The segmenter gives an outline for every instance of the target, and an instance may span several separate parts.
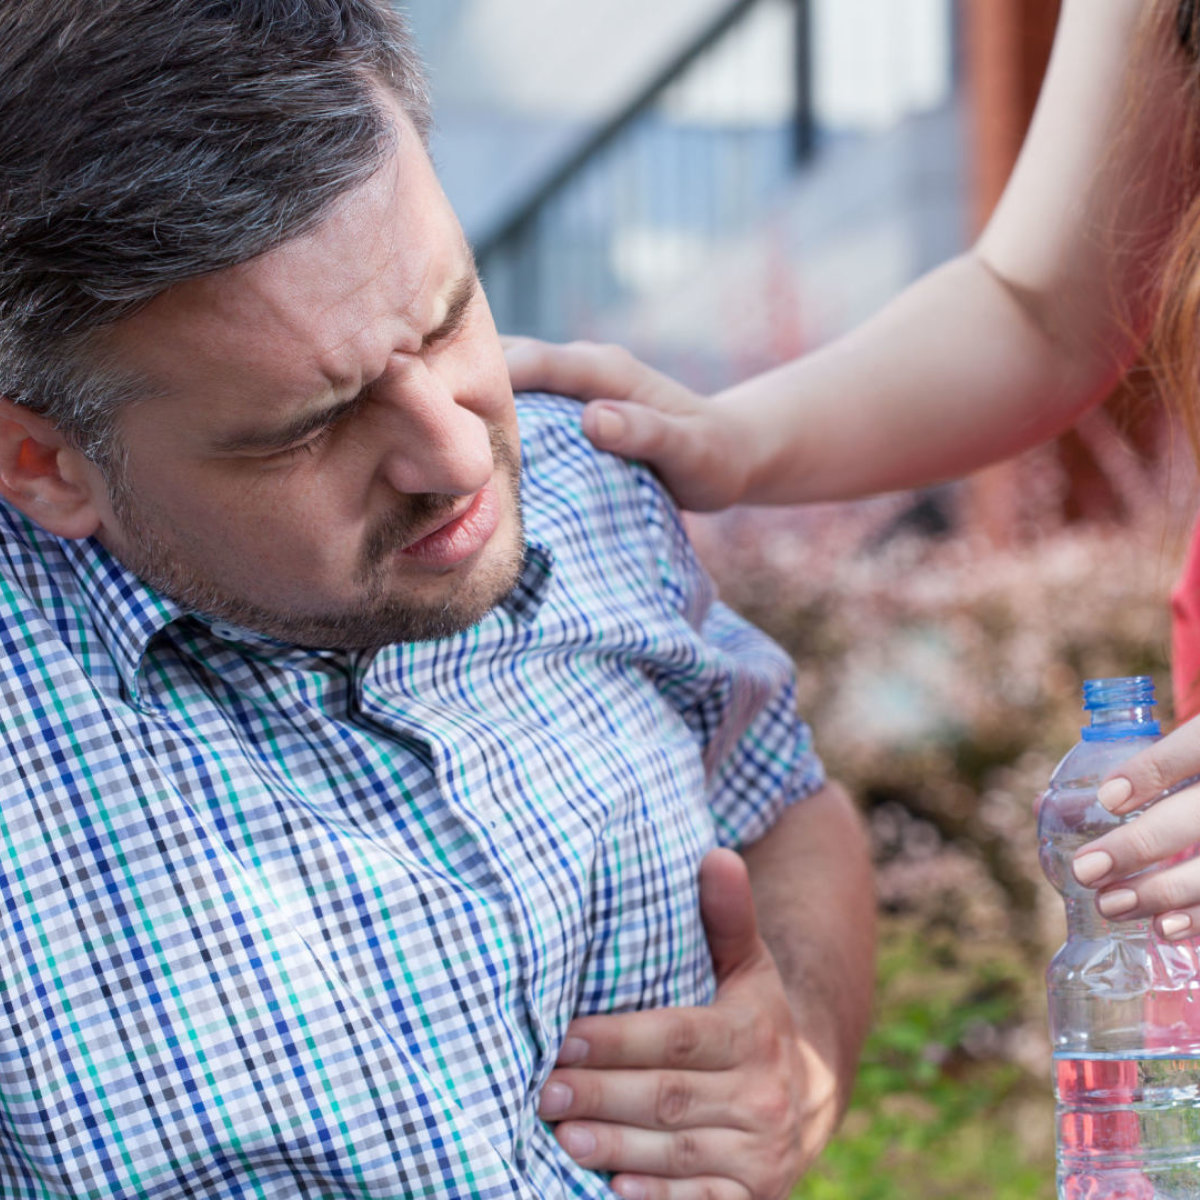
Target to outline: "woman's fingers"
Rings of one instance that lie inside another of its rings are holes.
[[[582,418],[585,432],[599,449],[649,463],[682,507],[698,511],[719,509],[739,501],[746,487],[752,453],[728,415],[716,409],[709,400],[641,362],[622,347],[584,342],[554,345],[530,338],[502,338],[514,389],[551,391],[588,402]]]
[[[502,342],[512,384],[516,391],[547,391],[587,401],[598,399],[630,401],[666,412],[689,412],[702,403],[695,393],[643,363],[623,347],[582,341],[556,345],[525,337],[503,337]]]
[[[1162,936],[1182,939],[1200,930],[1200,861],[1194,858],[1200,846],[1200,718],[1194,718],[1124,763],[1103,782],[1097,795],[1101,804],[1116,815],[1138,814],[1136,818],[1079,849],[1072,864],[1077,882],[1097,890],[1097,908],[1110,919],[1142,919],[1153,915]]]
[[[1178,941],[1190,939],[1200,933],[1200,905],[1183,910],[1176,910],[1160,915],[1154,922],[1156,929],[1160,936],[1169,941]]]
[[[1187,722],[1147,749],[1127,760],[1104,781],[1097,795],[1101,804],[1115,814],[1122,815],[1135,810],[1168,792],[1200,781],[1200,716]]]
[[[1120,880],[1096,893],[1096,905],[1102,915],[1111,920],[1131,920],[1155,916],[1161,921],[1171,915],[1190,915],[1193,911],[1200,912],[1200,860],[1190,859],[1130,880]],[[1186,932],[1173,921],[1165,932],[1170,936],[1179,936]]]
[[[1160,801],[1123,826],[1082,847],[1072,863],[1078,883],[1097,889],[1096,905],[1102,915],[1112,920],[1126,920],[1157,916],[1163,936],[1188,937],[1193,916],[1200,917],[1200,859],[1194,857],[1200,847],[1200,786],[1192,785]]]
[[[1193,785],[1160,801],[1140,814],[1137,818],[1082,847],[1074,859],[1073,868],[1076,879],[1086,887],[1104,888],[1114,881],[1132,876],[1168,859],[1190,851],[1200,839],[1200,785]],[[1200,893],[1195,902],[1200,903]]]

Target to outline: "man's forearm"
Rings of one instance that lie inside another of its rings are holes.
[[[859,1055],[870,1020],[874,975],[875,923],[876,905],[866,833],[853,803],[839,785],[829,784],[815,795],[791,807],[770,832],[742,853],[749,869],[761,934],[775,959],[789,997],[798,1030],[832,1073],[837,1091],[830,1124],[839,1117],[849,1098]]]

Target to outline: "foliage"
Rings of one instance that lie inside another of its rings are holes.
[[[692,532],[726,599],[769,631],[796,657],[801,704],[829,770],[859,798],[873,841],[883,924],[876,1024],[866,1049],[855,1098],[840,1134],[795,1200],[1050,1200],[1053,1196],[1053,1112],[1041,971],[1062,937],[1061,904],[1038,870],[1033,802],[1057,760],[1078,738],[1081,682],[1088,677],[1149,673],[1167,699],[1168,591],[1185,540],[1160,509],[1150,519],[1124,526],[1063,526],[999,550],[972,536],[909,536],[901,498],[844,508],[768,515],[739,513],[697,521]]]
[[[1026,1009],[1037,1006],[1028,993],[1029,974],[1020,960],[996,945],[962,947],[949,929],[930,935],[913,921],[891,918],[884,923],[876,1025],[866,1046],[853,1103],[840,1133],[816,1169],[795,1191],[795,1200],[953,1200],[965,1195],[1006,1200],[1051,1200],[1053,1193],[1052,1103],[1048,1091],[1049,1067],[1038,1079],[1013,1049]]]

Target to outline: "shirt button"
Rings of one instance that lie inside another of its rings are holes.
[[[212,633],[222,639],[234,641],[238,640],[240,635],[238,630],[232,626],[224,623],[215,622],[211,624]]]

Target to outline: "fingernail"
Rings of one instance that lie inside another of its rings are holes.
[[[1169,939],[1176,939],[1189,932],[1192,927],[1192,921],[1189,916],[1182,914],[1172,914],[1162,918],[1160,925],[1162,935]]]
[[[1111,812],[1117,811],[1130,799],[1133,793],[1133,787],[1130,781],[1122,777],[1109,780],[1098,788],[1097,799],[1102,806]]]
[[[586,1059],[589,1049],[589,1045],[585,1040],[575,1037],[569,1037],[564,1040],[556,1060],[559,1065],[571,1065],[580,1063]]]
[[[1072,869],[1076,879],[1080,884],[1087,886],[1111,872],[1114,866],[1113,860],[1107,853],[1100,851],[1094,851],[1082,855],[1074,860]]]
[[[645,1200],[649,1194],[645,1184],[640,1181],[630,1179],[628,1180],[621,1180],[613,1184],[613,1190],[625,1200]]]
[[[626,422],[624,418],[619,412],[612,408],[600,405],[594,405],[591,410],[591,429],[597,441],[607,444],[614,444],[620,441],[626,430]]]
[[[572,1127],[566,1130],[564,1137],[564,1148],[574,1158],[578,1159],[587,1157],[594,1153],[597,1147],[596,1137],[587,1129],[579,1127]]]
[[[547,1084],[543,1091],[539,1107],[539,1114],[542,1118],[552,1120],[562,1116],[569,1108],[573,1098],[573,1090],[567,1085],[557,1082]]]
[[[1107,917],[1114,917],[1129,911],[1137,906],[1138,900],[1137,893],[1129,889],[1122,889],[1117,891],[1106,893],[1098,897],[1097,906],[1102,914]]]

